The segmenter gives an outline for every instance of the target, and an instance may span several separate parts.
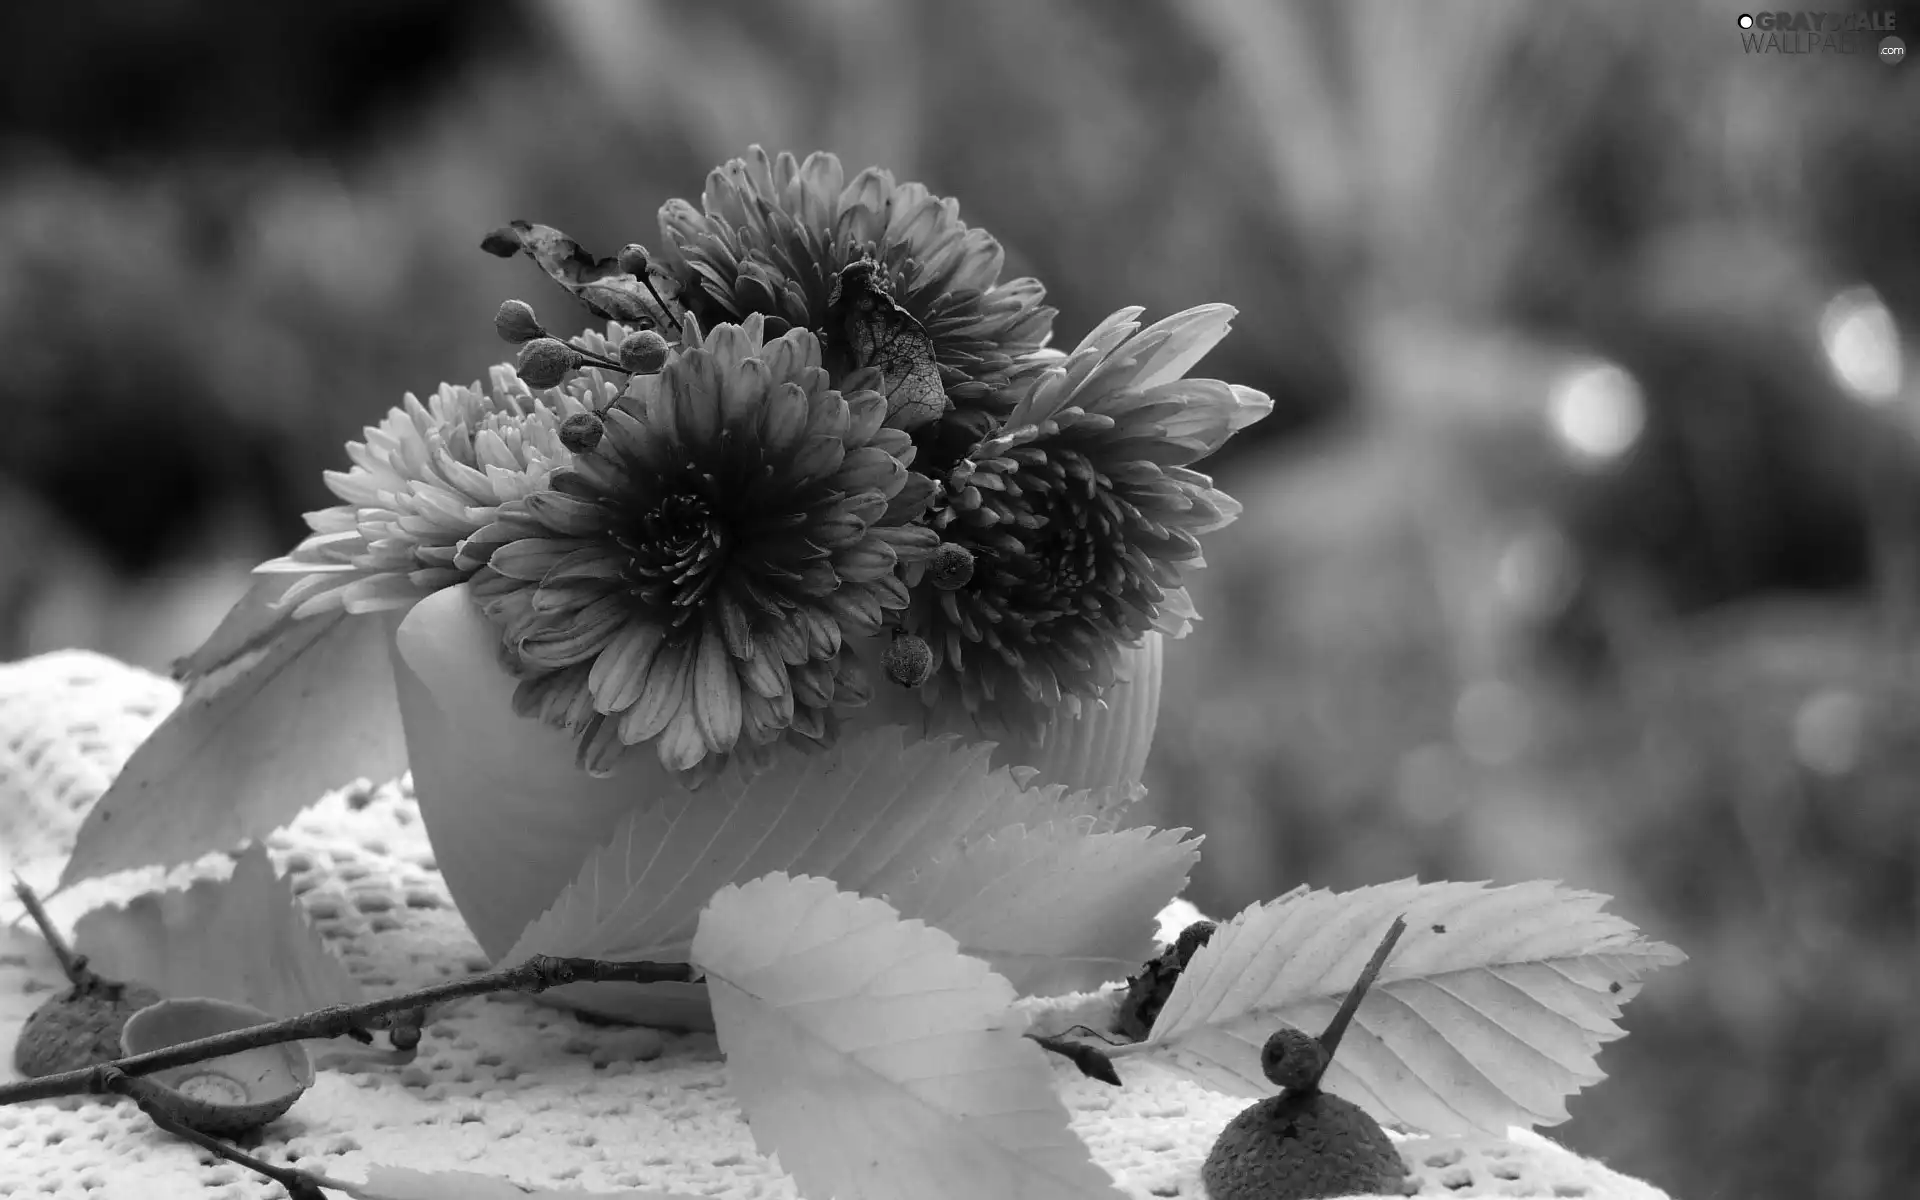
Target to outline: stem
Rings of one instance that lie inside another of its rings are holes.
[[[640,281],[659,307],[662,315],[662,320],[659,329],[664,330],[672,329],[677,333],[678,329],[671,310],[664,299],[655,288],[651,280],[651,274],[650,270],[640,275]]]
[[[634,374],[619,363],[569,342],[569,348],[579,354],[585,365],[625,375]]]
[[[14,879],[14,891],[39,929],[49,948],[60,963],[63,973],[73,986],[82,987],[97,976],[87,969],[86,959],[73,953],[59,933],[34,890],[16,875]]]
[[[1403,915],[1396,917],[1371,958],[1346,996],[1337,1012],[1319,1039],[1330,1063],[1341,1039],[1355,1014],[1366,992],[1374,982],[1407,925]]]
[[[628,983],[695,982],[699,976],[689,963],[622,962],[537,955],[516,966],[469,978],[433,985],[412,992],[356,1004],[328,1006],[296,1017],[241,1029],[93,1066],[0,1086],[0,1106],[65,1095],[94,1094],[107,1090],[112,1071],[134,1077],[261,1047],[299,1040],[333,1038],[396,1023],[392,1018],[442,1002],[501,991],[533,993],[577,982],[624,982]]]
[[[161,1129],[196,1145],[214,1155],[260,1174],[285,1188],[292,1200],[325,1200],[320,1183],[306,1173],[295,1168],[276,1166],[182,1123],[170,1113],[165,1092],[149,1081],[134,1078],[118,1069],[101,1067],[100,1090],[129,1097]]]

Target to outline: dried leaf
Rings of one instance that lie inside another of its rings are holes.
[[[1376,1119],[1443,1136],[1568,1120],[1563,1097],[1605,1077],[1593,1060],[1601,1044],[1625,1034],[1614,1022],[1647,971],[1685,960],[1677,948],[1644,939],[1627,921],[1599,911],[1608,898],[1539,881],[1492,889],[1478,883],[1421,883],[1405,880],[1343,893],[1304,891],[1246,910],[1219,928],[1184,970],[1146,1042],[1114,1051],[1114,1057],[1143,1052],[1214,1088],[1251,1097],[1273,1091],[1261,1072],[1260,1047],[1282,1023],[1319,1033],[1396,916],[1404,914],[1410,929],[1361,1003],[1322,1086],[1365,1107]]]
[[[1160,831],[1142,828],[1095,834],[1090,818],[1007,828],[949,850],[885,896],[904,917],[921,919],[956,938],[963,952],[983,959],[1023,994],[1061,994],[1095,989],[1136,969],[1155,949],[1156,916],[1183,886],[1199,855],[1199,839],[1182,840],[1187,829]]]
[[[804,1195],[852,1200],[1000,1197],[1016,1200],[1121,1196],[1072,1131],[1043,1050],[1014,1030],[1012,987],[977,959],[961,955],[953,938],[916,920],[902,920],[888,904],[837,890],[829,880],[776,874],[716,893],[701,917],[692,952],[709,981],[719,1042],[727,1057],[730,1083],[762,1152],[776,1154]]]
[[[517,220],[489,234],[481,246],[489,252],[505,258],[522,251],[598,317],[677,333],[683,323],[684,311],[676,311],[679,286],[662,267],[643,259],[644,249],[630,246],[625,257],[597,258],[556,228]],[[629,269],[636,260],[645,261],[644,275]],[[668,306],[664,313],[660,300]]]
[[[1008,768],[989,769],[991,744],[963,744],[951,737],[906,742],[904,729],[889,725],[844,739],[825,753],[783,749],[778,764],[747,779],[725,775],[695,793],[682,790],[623,820],[608,843],[585,862],[578,877],[500,960],[511,964],[535,953],[684,961],[702,908],[720,886],[777,870],[827,876],[850,890],[880,896],[905,885],[912,873],[971,835],[1016,824],[1107,814],[1113,809],[1106,791],[1067,794],[1059,787],[1023,789]]]
[[[875,368],[882,376],[878,390],[887,398],[887,426],[909,431],[941,417],[950,407],[931,338],[921,323],[892,299],[883,268],[868,258],[847,266],[836,280],[829,300],[828,335],[856,369]]]
[[[584,1200],[704,1200],[689,1194],[634,1190],[611,1192],[592,1192],[568,1189],[538,1189],[525,1187],[497,1177],[468,1172],[448,1171],[425,1172],[383,1165],[370,1166],[365,1184],[352,1187],[348,1193],[360,1200]]]
[[[82,916],[74,927],[75,949],[104,977],[145,982],[167,997],[201,996],[249,1004],[277,1017],[290,1017],[330,1004],[355,1002],[361,998],[361,988],[312,928],[285,881],[277,877],[263,848],[256,843],[238,855],[233,874],[226,880],[203,880],[186,889],[144,894],[124,906],[101,907]]]
[[[388,620],[334,612],[297,621],[269,620],[260,588],[244,598],[202,651],[182,662],[188,681],[183,700],[136,752],[84,820],[59,886],[133,867],[174,865],[263,836],[283,825],[329,790],[361,777],[388,780],[406,769],[406,753],[389,655]]]

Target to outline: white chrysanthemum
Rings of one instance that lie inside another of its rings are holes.
[[[455,562],[458,544],[494,519],[501,505],[545,487],[552,472],[573,460],[558,434],[567,417],[608,406],[625,388],[625,378],[593,368],[575,373],[557,387],[535,391],[507,364],[492,367],[487,387],[443,385],[424,404],[410,392],[380,425],[366,428],[364,441],[347,443],[351,470],[325,472],[325,484],[344,503],[305,515],[313,533],[289,554],[256,567],[256,573],[302,575],[279,602],[297,619],[336,608],[355,614],[405,608],[434,591],[463,581],[473,573]],[[610,325],[606,339],[591,333],[580,339],[587,348],[603,355],[627,334],[621,326]]]

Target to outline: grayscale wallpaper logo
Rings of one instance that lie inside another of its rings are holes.
[[[1887,9],[1855,11],[1777,11],[1739,14],[1736,21],[1744,51],[1748,54],[1773,55],[1800,55],[1817,54],[1873,57],[1886,66],[1896,66],[1905,61],[1906,45],[1899,33],[1909,29],[1911,13]]]

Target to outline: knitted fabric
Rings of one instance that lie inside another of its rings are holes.
[[[348,1044],[317,1048],[318,1081],[285,1117],[242,1141],[256,1156],[359,1180],[373,1164],[488,1173],[540,1187],[674,1190],[726,1198],[797,1196],[792,1184],[756,1147],[726,1084],[725,1064],[712,1037],[593,1025],[520,996],[475,998],[437,1011],[411,1064]],[[373,996],[487,968],[452,907],[404,780],[332,793],[267,840],[271,860],[290,880],[315,926]],[[0,667],[0,870],[15,869],[43,890],[54,881],[84,813],[140,740],[178,701],[171,682],[96,654],[63,651]],[[0,1197],[112,1200],[189,1196],[220,1200],[285,1196],[277,1186],[158,1132],[131,1104],[115,1099],[73,1098],[0,1108]],[[1085,1079],[1056,1061],[1056,1080],[1076,1130],[1126,1193],[1135,1197],[1204,1197],[1199,1169],[1216,1135],[1248,1102],[1209,1092],[1151,1064],[1129,1061],[1121,1090]],[[1518,1129],[1508,1138],[1397,1138],[1419,1195],[1663,1200],[1664,1193]],[[59,971],[37,935],[17,924],[0,931],[0,1079],[10,1078],[11,1047],[21,1020],[60,983]],[[67,928],[85,907],[218,871],[218,859],[192,869],[131,875],[62,893],[49,907]]]

